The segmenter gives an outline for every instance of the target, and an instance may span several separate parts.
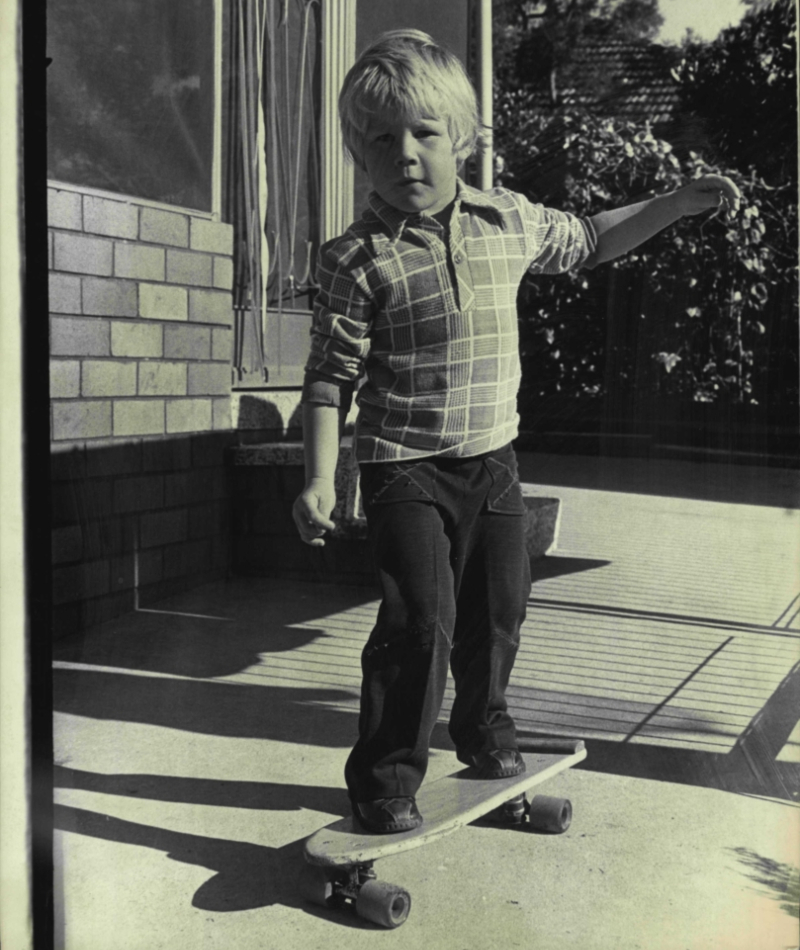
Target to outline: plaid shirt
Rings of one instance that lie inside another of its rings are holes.
[[[518,434],[517,396],[520,382],[516,297],[524,273],[559,273],[586,263],[597,242],[589,221],[530,203],[524,196],[500,188],[483,193],[460,182],[449,233],[430,215],[402,213],[372,193],[369,210],[341,236],[321,247],[318,275],[319,289],[314,308],[311,351],[306,367],[303,402],[349,406],[355,382],[366,372],[366,378],[356,397],[359,409],[354,442],[358,461],[388,461],[436,455],[466,457],[494,450],[513,440]]]

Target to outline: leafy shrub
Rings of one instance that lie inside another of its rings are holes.
[[[553,278],[537,277],[523,283],[519,299],[524,379],[523,399],[567,393],[581,399],[600,398],[608,392],[608,360],[614,356],[615,384],[638,373],[637,385],[642,385],[641,350],[623,357],[607,352],[606,313],[610,279],[623,294],[626,316],[658,323],[649,333],[652,374],[644,374],[657,392],[697,402],[720,402],[752,406],[769,404],[779,415],[786,404],[797,405],[797,234],[796,191],[790,184],[769,186],[756,173],[709,165],[694,152],[681,162],[668,143],[655,138],[649,125],[590,115],[535,115],[523,90],[504,90],[497,94],[495,143],[499,154],[500,182],[548,204],[584,216],[673,189],[711,171],[732,177],[743,193],[742,209],[731,222],[719,212],[684,218],[628,255],[592,271],[584,270]]]

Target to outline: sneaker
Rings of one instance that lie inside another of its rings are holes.
[[[519,752],[515,749],[498,749],[477,753],[471,757],[471,764],[477,771],[477,777],[483,779],[496,779],[510,777],[524,773],[526,769],[525,763]]]
[[[378,834],[386,834],[402,832],[414,829],[422,825],[423,819],[417,808],[414,797],[402,797],[384,798],[371,801],[352,804],[354,817],[357,825],[367,832]]]

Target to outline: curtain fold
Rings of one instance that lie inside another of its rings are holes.
[[[320,102],[320,0],[232,0],[227,41],[230,121],[227,146],[228,180],[226,217],[234,226],[234,362],[239,382],[266,382],[268,366],[280,361],[280,333],[284,315],[293,311],[308,312],[312,305],[314,264],[319,242],[321,171],[319,140]]]

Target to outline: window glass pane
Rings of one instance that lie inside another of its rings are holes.
[[[214,0],[48,0],[48,56],[53,59],[48,71],[48,176],[59,181],[116,192],[203,211],[211,211],[214,134]]]

